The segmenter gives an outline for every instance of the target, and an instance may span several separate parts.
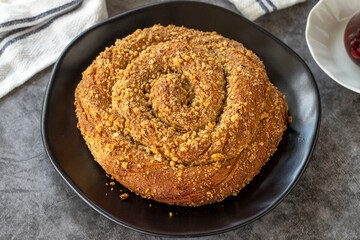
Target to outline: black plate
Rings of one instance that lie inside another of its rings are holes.
[[[91,28],[76,38],[64,51],[55,66],[45,96],[42,117],[42,135],[45,148],[55,168],[74,191],[95,210],[119,224],[141,232],[166,236],[200,236],[224,232],[252,222],[271,210],[288,194],[304,171],[314,147],[320,122],[320,101],[317,86],[309,69],[299,56],[273,36],[256,25],[235,13],[219,7],[199,2],[188,2],[177,1],[157,4],[139,8],[111,18]],[[95,162],[76,126],[77,122],[74,105],[74,90],[81,78],[81,73],[104,48],[113,44],[115,39],[124,37],[139,28],[149,27],[156,23],[181,25],[205,31],[216,31],[222,35],[241,42],[248,48],[253,50],[263,61],[267,69],[270,79],[286,97],[289,108],[289,112],[293,119],[280,144],[276,153],[250,184],[243,189],[237,197],[230,197],[223,202],[196,208],[171,206],[144,199],[130,193],[130,197],[123,201],[119,199],[119,192],[130,192],[118,184],[112,190],[104,184],[110,181],[100,166]],[[169,219],[169,212],[174,213],[173,217]]]

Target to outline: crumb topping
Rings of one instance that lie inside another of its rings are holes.
[[[133,192],[147,198],[162,202],[187,206],[197,206],[220,201],[231,195],[236,195],[245,185],[249,183],[276,150],[288,122],[293,120],[287,116],[287,106],[281,93],[270,82],[262,62],[252,51],[247,49],[240,43],[224,37],[214,32],[204,32],[183,27],[154,25],[153,27],[138,30],[122,39],[118,39],[113,46],[106,48],[83,73],[82,80],[75,91],[75,102],[78,126],[95,159],[109,175]]]

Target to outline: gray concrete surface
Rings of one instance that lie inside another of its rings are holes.
[[[265,216],[253,223],[242,228],[218,235],[205,237],[202,239],[360,239],[360,95],[342,87],[329,78],[315,63],[307,47],[304,34],[307,16],[317,1],[310,0],[304,3],[262,17],[255,22],[282,40],[302,57],[310,68],[314,75],[320,90],[322,105],[322,121],[318,142],[307,170],[297,185],[282,203]],[[159,239],[159,238],[138,233],[116,224],[97,213],[77,196],[66,184],[52,166],[44,150],[41,139],[40,122],[43,97],[52,68],[47,68],[0,100],[0,239]],[[107,0],[109,16],[114,15],[145,4],[160,1],[130,0]],[[226,1],[207,0],[233,10],[234,6]]]

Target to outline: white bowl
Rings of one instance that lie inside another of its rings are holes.
[[[360,10],[360,0],[320,0],[313,8],[309,14],[306,29],[306,40],[310,51],[315,61],[324,72],[334,80],[343,86],[360,94],[360,67],[353,62],[347,54],[344,44],[344,34],[345,28],[350,18]]]

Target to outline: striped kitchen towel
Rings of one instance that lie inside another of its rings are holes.
[[[66,45],[80,33],[84,30],[100,20],[107,18],[107,13],[105,0],[4,0],[0,0],[0,98],[13,89],[22,84],[38,72],[54,63]]]
[[[238,10],[247,18],[252,21],[265,14],[278,10],[294,5],[298,3],[304,2],[307,0],[228,0],[233,3]]]

